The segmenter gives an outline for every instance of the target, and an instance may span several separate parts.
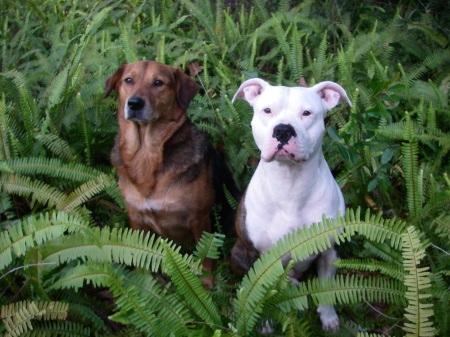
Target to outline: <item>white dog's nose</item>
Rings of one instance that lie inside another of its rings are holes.
[[[278,125],[274,127],[272,137],[277,139],[278,143],[279,141],[278,149],[280,149],[285,145],[287,144],[289,140],[293,137],[296,137],[297,135],[293,127],[289,124],[278,124]]]

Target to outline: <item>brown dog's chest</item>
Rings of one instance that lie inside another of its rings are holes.
[[[164,237],[169,237],[179,243],[187,243],[193,241],[192,227],[196,224],[198,218],[208,216],[214,201],[214,191],[209,187],[211,184],[207,176],[203,176],[202,179],[197,179],[187,184],[170,184],[170,182],[164,183],[164,179],[158,179],[156,184],[152,192],[145,195],[143,195],[137,186],[122,176],[120,176],[119,185],[127,205],[127,210],[133,229],[150,230]]]

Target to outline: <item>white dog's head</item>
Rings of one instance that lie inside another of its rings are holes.
[[[251,125],[254,138],[257,145],[261,152],[261,158],[267,162],[274,160],[282,162],[299,163],[307,161],[312,153],[316,152],[321,148],[322,140],[325,131],[324,118],[327,111],[344,101],[351,103],[344,89],[339,85],[330,81],[321,82],[311,88],[297,87],[273,86],[261,79],[255,78],[246,81],[241,85],[233,98],[232,103],[237,98],[243,98],[253,107],[254,113]]]

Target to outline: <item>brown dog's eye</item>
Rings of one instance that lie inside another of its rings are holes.
[[[124,82],[129,84],[133,83],[133,79],[128,77],[129,78],[125,78]]]
[[[266,108],[265,107],[264,112],[268,114],[271,113],[271,109],[270,108]]]
[[[303,112],[303,116],[310,116],[312,113],[310,111],[306,110]]]
[[[163,84],[163,82],[159,80],[155,80],[157,81],[154,81],[154,86],[162,86]]]

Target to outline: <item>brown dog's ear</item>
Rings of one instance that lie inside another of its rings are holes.
[[[198,92],[199,91],[199,87],[195,81],[190,77],[183,72],[181,68],[176,68],[174,76],[175,77],[177,94],[177,100],[179,104],[182,109],[186,110],[189,104]]]
[[[121,65],[112,76],[106,79],[105,86],[105,91],[103,97],[104,98],[108,97],[110,93],[112,90],[116,90],[117,91],[116,87],[117,83],[120,79],[122,76],[124,69],[124,65]]]

